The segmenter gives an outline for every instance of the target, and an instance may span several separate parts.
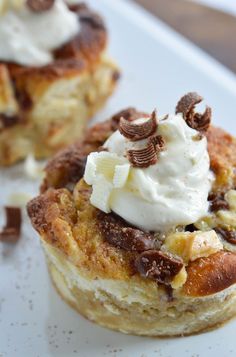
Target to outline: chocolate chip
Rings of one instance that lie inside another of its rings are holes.
[[[193,225],[195,224],[190,224],[186,226],[185,227],[185,232],[193,232],[197,230],[199,230]]]
[[[119,130],[122,135],[132,141],[138,141],[149,137],[154,134],[157,128],[157,118],[156,111],[153,111],[153,112],[150,118],[146,121],[142,123],[137,124],[130,121],[122,117],[120,120],[119,125]]]
[[[220,234],[222,238],[226,240],[228,242],[234,245],[236,245],[236,231],[234,230],[232,230],[224,228],[218,227],[219,228],[215,228],[216,233]]]
[[[160,283],[165,284],[169,284],[172,279],[173,279],[175,275],[179,273],[183,266],[182,260],[174,258],[173,256],[166,254],[159,250],[149,250],[142,253],[136,258],[135,265],[136,269],[142,277],[154,280]]]
[[[21,120],[20,116],[19,116],[15,114],[8,114],[0,113],[0,127],[7,128],[11,127],[19,123]]]
[[[227,210],[229,209],[229,205],[228,204],[224,199],[216,198],[216,199],[210,202],[210,211],[214,212],[220,210]]]
[[[27,2],[26,3],[30,10],[32,10],[34,12],[42,12],[50,10],[53,7],[55,0],[27,0]]]
[[[22,219],[21,215],[21,211],[20,208],[16,207],[5,207],[6,217],[6,224],[0,233],[0,241],[8,242],[9,243],[13,243],[17,242],[20,237]]]
[[[163,284],[163,288],[164,288],[166,294],[167,302],[172,302],[174,301],[173,292],[173,287],[172,289],[171,285],[165,284],[167,285]]]
[[[228,210],[229,208],[228,202],[226,201],[224,197],[225,193],[224,192],[221,192],[217,193],[211,193],[208,198],[208,199],[210,203],[210,207],[209,205],[210,211],[214,212],[220,210]]]
[[[23,111],[30,111],[28,110],[32,109],[33,103],[31,98],[29,94],[24,90],[17,90],[16,88],[15,92],[16,94],[16,98],[20,106]]]
[[[104,238],[108,242],[112,245],[128,251],[144,251],[149,249],[153,249],[155,245],[154,235],[150,233],[131,227],[122,219],[116,215],[112,213],[113,214],[105,214],[100,211],[98,219],[98,224]]]
[[[185,120],[188,125],[192,128],[197,130],[201,132],[206,132],[208,129],[210,125],[212,112],[211,113],[211,108],[207,106],[204,113],[203,114],[197,113],[195,113],[194,108],[195,110],[195,105],[200,103],[203,99],[202,97],[195,92],[191,92],[183,96],[177,104],[176,109],[176,114],[178,113],[182,113]]]

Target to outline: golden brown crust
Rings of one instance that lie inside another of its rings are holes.
[[[188,276],[187,280],[184,287],[184,293],[189,296],[205,296],[209,295],[214,294],[223,290],[236,283],[236,254],[229,252],[221,251],[206,258],[201,258],[191,263],[187,268]]]
[[[72,194],[66,189],[50,190],[29,202],[28,207],[28,213],[31,219],[32,224],[44,240],[57,248],[68,257],[78,267],[94,278],[96,276],[113,279],[123,279],[125,280],[133,274],[132,265],[131,254],[115,247],[103,240],[102,233],[98,230],[97,221],[99,211],[89,204],[90,188],[82,181],[78,184],[77,195],[77,199],[74,200]]]
[[[27,113],[31,108],[35,100],[34,95],[38,96],[49,84],[61,78],[68,79],[87,70],[92,70],[99,61],[107,43],[107,32],[103,20],[99,15],[88,8],[86,5],[75,7],[80,25],[80,31],[72,40],[55,51],[55,60],[49,65],[38,67],[32,67],[19,65],[15,63],[0,62],[0,66],[4,68],[8,73],[12,87],[14,90],[15,98],[19,106],[18,117],[23,117],[27,123]],[[15,120],[15,124],[19,123]],[[34,94],[31,98],[32,92]]]
[[[208,148],[209,153],[211,162],[211,168],[215,174],[216,178],[215,189],[217,190],[218,188],[222,189],[236,186],[236,139],[222,129],[211,126],[207,132]]]
[[[121,309],[119,314],[115,314],[106,308],[106,304],[102,303],[97,294],[92,291],[84,290],[77,286],[69,287],[62,273],[58,271],[55,265],[48,259],[48,267],[54,286],[63,299],[73,308],[83,316],[91,321],[95,322],[104,327],[127,333],[156,337],[166,338],[175,336],[182,337],[209,331],[219,327],[233,318],[235,318],[236,313],[235,304],[230,302],[234,299],[234,292],[228,293],[219,306],[213,296],[211,301],[204,302],[209,307],[204,309],[204,303],[198,304],[191,299],[185,309],[179,309],[179,315],[175,313],[175,308],[171,307],[172,311],[171,317],[173,318],[169,331],[163,331],[163,327],[168,329],[168,321],[160,327],[158,332],[150,331],[150,326],[153,327],[152,321],[154,320],[156,324],[163,318],[163,307],[162,309],[160,319],[158,315],[159,312],[154,310],[152,306],[149,311],[149,318],[147,318],[147,309],[143,310],[138,306],[140,304],[135,304],[132,312],[132,304],[127,308]],[[215,317],[212,321],[207,321],[201,317],[207,310],[211,310],[218,311],[219,315]],[[198,313],[194,312],[193,305],[199,308]],[[188,325],[187,315],[192,321]],[[149,292],[150,286],[146,286],[146,292]],[[112,297],[109,301],[110,305],[113,306]],[[183,326],[182,332],[178,329]],[[176,322],[173,327],[173,320]],[[95,312],[93,317],[91,312]],[[117,301],[115,307],[117,310]],[[200,323],[196,322],[200,320]]]
[[[0,165],[9,166],[20,160],[24,159],[30,152],[38,159],[49,157],[76,140],[80,139],[84,133],[88,121],[105,103],[114,90],[120,73],[116,65],[106,54],[107,32],[102,19],[82,3],[73,7],[73,11],[77,12],[80,23],[80,32],[69,42],[55,51],[55,59],[50,65],[39,67],[26,67],[11,63],[0,63],[0,93],[4,94],[0,98]]]
[[[76,195],[73,199],[72,194],[65,189],[49,190],[42,195],[31,201],[28,205],[28,213],[34,227],[45,241],[58,249],[72,260],[76,266],[90,274],[93,279],[95,275],[102,278],[113,279],[122,279],[126,280],[134,275],[133,265],[136,254],[116,247],[104,240],[98,224],[99,216],[99,211],[91,205],[89,201],[90,189],[82,179],[75,189]],[[198,297],[211,295],[221,291],[236,283],[236,254],[229,252],[221,251],[206,258],[202,258],[190,263],[187,269],[188,277],[183,289],[183,294],[189,296]]]

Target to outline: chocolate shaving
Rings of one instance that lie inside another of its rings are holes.
[[[154,145],[155,149],[159,152],[164,150],[165,146],[165,142],[164,138],[160,135],[156,135],[151,137],[150,137],[149,141]]]
[[[150,116],[145,113],[137,111],[135,108],[131,107],[125,109],[120,111],[111,117],[111,127],[112,131],[114,131],[118,129],[120,120],[122,116],[125,120],[132,121],[138,119],[142,117],[144,118],[148,118]]]
[[[21,215],[21,211],[20,208],[16,207],[5,207],[6,217],[6,224],[0,233],[0,241],[11,243],[15,243],[19,240],[20,236],[22,219]]]
[[[135,263],[135,267],[142,277],[154,280],[160,283],[165,284],[169,284],[173,279],[175,275],[179,273],[183,266],[183,261],[172,256],[166,254],[159,250],[149,250],[142,253],[136,258]]]
[[[157,151],[155,147],[152,143],[149,143],[148,146],[142,149],[138,150],[129,150],[127,151],[127,155],[128,159],[132,165],[133,166],[139,168],[146,168],[157,163],[158,158],[157,153]]]
[[[88,8],[86,4],[84,3],[81,3],[77,4],[72,4],[74,5],[67,4],[67,5],[70,10],[71,11],[76,12],[85,11],[83,10],[88,10]]]
[[[105,30],[105,26],[103,21],[101,17],[99,15],[95,14],[92,15],[92,17],[90,12],[86,10],[87,11],[83,11],[79,12],[80,22],[88,24],[91,27],[96,30]]]
[[[148,120],[143,123],[138,124],[134,123],[131,122],[122,117],[120,120],[119,126],[119,130],[121,134],[127,138],[132,141],[138,141],[149,137],[154,134],[157,128],[157,120],[156,111],[153,111],[153,112],[151,116]]]
[[[217,193],[211,193],[208,197],[208,199],[210,203],[210,207],[209,207],[211,212],[214,212],[220,210],[227,210],[229,209],[229,205],[227,201],[226,201],[224,197],[225,193],[224,192],[221,192]]]
[[[217,227],[219,228],[215,228],[216,233],[220,234],[223,239],[230,243],[234,245],[236,245],[236,232],[235,230],[225,229],[227,228],[223,228]]]
[[[192,128],[197,130],[201,132],[206,132],[208,129],[210,125],[212,112],[210,107],[207,106],[205,111],[203,114],[197,113],[195,113],[194,108],[195,110],[195,105],[199,104],[203,99],[202,97],[195,92],[191,92],[183,96],[177,104],[176,109],[176,114],[178,113],[182,113],[185,120],[188,125]]]
[[[145,251],[150,249],[154,249],[158,243],[155,243],[154,235],[150,233],[134,228],[128,225],[124,220],[113,213],[109,214],[105,214],[100,211],[98,219],[98,224],[101,231],[105,240],[113,246],[118,247],[127,251],[133,251],[140,252]]]
[[[55,0],[27,0],[27,2],[26,3],[30,10],[32,10],[34,12],[42,12],[50,10],[53,7]]]
[[[127,152],[127,156],[131,164],[135,167],[142,168],[146,168],[150,166],[155,164],[158,160],[158,156],[159,152],[164,150],[165,144],[165,142],[162,136],[158,135],[149,138],[148,144],[145,148],[137,150],[128,150]]]

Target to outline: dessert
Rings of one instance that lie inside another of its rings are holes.
[[[24,158],[31,153],[37,158],[45,158],[76,139],[80,138],[88,121],[98,109],[102,107],[115,88],[119,76],[119,72],[116,66],[106,53],[107,41],[107,31],[101,17],[79,1],[53,0],[2,0],[0,4],[0,137],[0,165],[10,165]]]
[[[188,335],[213,328],[234,316],[236,310],[236,140],[228,133],[211,125],[211,110],[208,106],[203,113],[198,113],[194,107],[203,99],[196,93],[187,93],[177,104],[176,113],[160,117],[155,110],[152,114],[146,114],[131,108],[121,111],[108,120],[89,129],[84,139],[56,155],[46,167],[46,177],[41,187],[41,194],[28,203],[28,214],[34,227],[40,235],[53,282],[61,296],[82,315],[103,326],[131,334],[154,336]]]

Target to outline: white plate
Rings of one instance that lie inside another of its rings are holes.
[[[183,357],[190,356],[227,357],[236,355],[236,344],[235,340],[236,320],[215,331],[187,338],[163,339],[143,338],[123,335],[99,327],[82,318],[63,302],[56,293],[49,280],[38,237],[25,218],[23,230],[23,237],[15,247],[11,248],[1,244],[0,281],[0,357],[73,356],[89,357],[112,356],[123,357],[168,356]],[[96,1],[88,1],[103,14],[107,21],[110,31],[110,51],[120,64],[123,71],[123,78],[117,92],[97,119],[101,120],[123,107],[133,105],[145,110],[151,110],[156,106],[161,114],[173,111],[177,100],[187,91],[196,90],[206,98],[206,102],[214,108],[214,122],[234,133],[236,126],[234,109],[236,98],[236,81],[232,74],[171,30],[129,2],[121,0],[102,0]],[[0,185],[0,206],[7,203],[10,192],[28,192],[35,195],[38,183],[26,179],[22,172],[22,164],[8,170],[1,170]]]

